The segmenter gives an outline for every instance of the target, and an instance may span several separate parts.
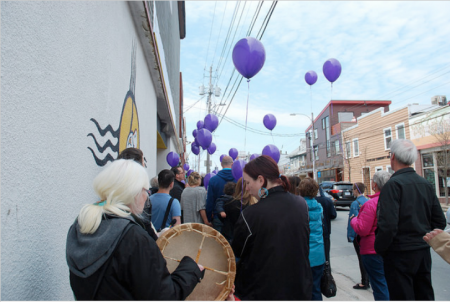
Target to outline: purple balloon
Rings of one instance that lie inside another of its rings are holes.
[[[305,75],[305,80],[307,84],[312,85],[316,83],[317,79],[317,75],[315,71],[309,70],[311,71],[308,71]]]
[[[328,81],[332,83],[338,79],[341,73],[341,65],[339,61],[333,58],[331,58],[324,63],[323,68],[323,72]]]
[[[193,137],[195,138],[197,135],[197,129],[194,129],[192,133]]]
[[[216,146],[215,143],[212,142],[208,148],[207,147],[207,151],[209,154],[213,154],[216,150]]]
[[[263,122],[266,128],[270,130],[273,130],[276,125],[276,123],[277,121],[275,116],[271,114],[266,114],[263,119]]]
[[[233,160],[237,158],[238,154],[238,150],[235,148],[231,148],[229,151],[229,155]]]
[[[222,154],[220,157],[220,162],[222,162],[223,157],[227,155],[226,154]]]
[[[234,47],[232,55],[233,62],[235,67],[241,75],[248,79],[252,78],[255,75],[261,70],[265,62],[265,50],[263,44],[258,40],[252,37],[247,37],[238,41]]]
[[[268,144],[270,145],[265,146],[262,152],[263,155],[267,155],[274,159],[277,164],[280,158],[280,153],[278,148],[274,145]]]
[[[189,170],[187,173],[187,177],[188,176],[193,172],[195,172],[193,170]]]
[[[237,182],[243,175],[243,169],[246,164],[246,161],[242,160],[235,160],[231,168],[233,177],[234,177]]]
[[[200,152],[199,146],[194,142],[191,145],[191,151],[196,155],[198,155]]]
[[[199,146],[200,146],[199,142],[197,137],[194,137],[194,141],[198,147]]]
[[[174,167],[178,165],[179,161],[179,155],[177,153],[173,152],[169,152],[167,156],[166,155],[166,160],[168,164],[172,167]]]
[[[204,128],[205,128],[212,132],[218,127],[218,121],[219,123],[217,116],[213,114],[209,114],[205,117],[204,122]]]
[[[208,185],[210,180],[214,175],[211,173],[209,173],[205,175],[204,180],[204,186],[207,191],[207,189]]]
[[[199,144],[204,150],[208,148],[211,144],[212,140],[212,136],[211,132],[207,129],[205,128],[203,128],[199,130],[196,138],[197,139]]]
[[[212,174],[217,175],[217,174],[219,171],[217,169],[211,172]]]
[[[252,154],[250,157],[250,161],[254,159],[259,156],[261,155],[254,153],[256,154]]]
[[[204,128],[204,122],[200,120],[197,122],[197,129],[199,130],[203,128]]]
[[[183,166],[183,167],[185,171],[189,170],[190,167],[189,164],[185,163]]]

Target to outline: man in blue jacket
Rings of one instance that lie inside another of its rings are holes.
[[[233,159],[229,156],[224,156],[221,163],[223,169],[217,173],[217,175],[211,178],[209,182],[207,191],[206,210],[206,214],[209,222],[212,222],[214,229],[220,232],[223,224],[218,217],[219,213],[216,213],[215,209],[216,201],[218,198],[224,194],[224,187],[227,182],[236,182],[232,174],[231,167],[233,163]]]

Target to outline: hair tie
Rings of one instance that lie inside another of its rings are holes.
[[[95,203],[95,205],[100,206],[104,206],[106,204],[106,200],[100,202],[99,203]]]

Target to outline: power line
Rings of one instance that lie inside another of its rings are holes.
[[[229,1],[225,1],[225,7],[223,13],[221,24],[218,36],[217,35],[217,40],[215,49],[213,57],[213,62],[212,60],[211,66],[215,65],[214,64],[215,56],[217,49],[218,44],[220,36],[223,23],[226,10],[226,9],[228,2]]]
[[[212,31],[214,23],[215,13],[217,2],[217,0],[215,3],[213,16],[211,24],[210,34],[208,42],[207,53],[205,61],[205,63],[204,70],[206,67],[207,61],[209,54],[209,49],[211,38]]]

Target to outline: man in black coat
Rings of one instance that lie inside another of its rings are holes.
[[[181,195],[185,187],[185,184],[181,181],[186,179],[185,178],[185,172],[183,168],[181,167],[174,167],[170,169],[175,175],[174,185],[171,191],[170,191],[169,195],[174,198],[181,202]]]
[[[326,261],[330,262],[330,245],[331,223],[331,219],[335,219],[337,216],[336,210],[334,206],[333,202],[330,198],[326,197],[322,187],[320,184],[319,189],[319,195],[315,199],[322,205],[323,211],[323,236],[324,240],[325,252]]]
[[[420,176],[410,166],[417,160],[417,150],[415,146],[410,140],[398,139],[392,142],[390,152],[391,167],[395,172],[387,183],[383,186],[379,198],[377,212],[378,221],[374,248],[378,255],[383,256],[384,264],[384,270],[391,300],[434,300],[434,293],[431,280],[431,258],[429,245],[422,239],[425,234],[436,228],[441,229],[445,228],[445,218],[434,188],[427,180]]]

